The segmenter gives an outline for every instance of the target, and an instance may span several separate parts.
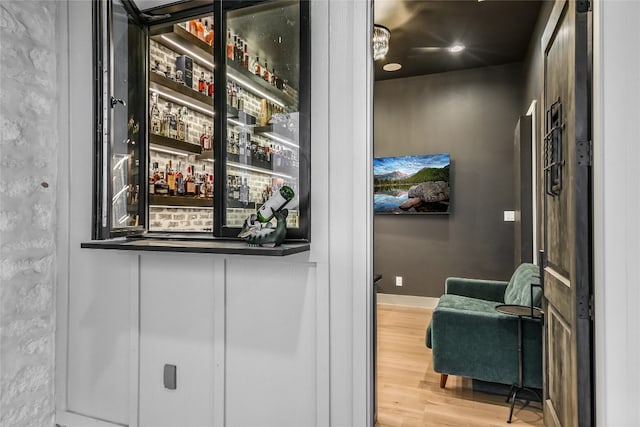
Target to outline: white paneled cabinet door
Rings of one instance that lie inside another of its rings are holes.
[[[140,275],[140,381],[139,427],[213,426],[214,422],[214,332],[214,281],[216,265],[210,256],[179,254],[151,254],[142,256]],[[169,369],[165,379],[165,364]]]

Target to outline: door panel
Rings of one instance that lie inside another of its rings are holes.
[[[544,209],[541,227],[544,234],[544,307],[547,314],[545,328],[545,370],[544,405],[545,425],[561,427],[591,425],[592,419],[591,352],[591,320],[589,316],[589,303],[591,292],[591,237],[590,216],[591,202],[589,146],[589,85],[588,76],[589,62],[588,46],[589,32],[587,23],[590,18],[585,2],[557,1],[543,35],[545,135],[542,149],[544,186],[541,193]]]

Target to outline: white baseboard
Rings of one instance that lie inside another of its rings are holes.
[[[397,305],[413,307],[427,308],[431,309],[435,308],[440,298],[403,295],[377,293],[377,303],[382,304]]]
[[[114,423],[93,418],[67,411],[57,410],[55,416],[55,423],[57,426],[70,427],[126,427],[124,424]]]

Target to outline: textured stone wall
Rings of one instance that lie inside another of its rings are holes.
[[[57,152],[57,116],[58,104],[57,95],[56,8],[60,6],[54,1],[0,1],[0,281],[0,427],[53,426],[54,400],[55,251]]]

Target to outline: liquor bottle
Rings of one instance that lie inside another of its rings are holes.
[[[201,93],[205,93],[206,91],[206,82],[204,74],[204,72],[201,72],[201,75],[198,81],[198,91]]]
[[[187,127],[185,119],[188,113],[187,108],[183,106],[178,111],[177,135],[177,139],[181,141],[187,141]]]
[[[207,140],[208,137],[207,134],[206,124],[203,124],[203,131],[200,137],[200,145],[202,150],[206,150],[206,148],[205,148],[208,144],[206,140]]]
[[[171,195],[175,195],[176,193],[176,185],[175,174],[172,168],[172,162],[173,161],[169,160],[168,161],[165,174],[168,188],[168,194]]]
[[[157,171],[158,163],[154,162],[152,166],[152,170],[149,175],[148,184],[148,191],[149,195],[151,195],[155,194],[156,179],[157,175]]]
[[[161,135],[166,136],[170,135],[169,134],[169,125],[170,107],[170,103],[166,103],[161,116]]]
[[[271,81],[270,80],[268,68],[267,61],[265,61],[263,71],[262,78],[267,82]]]
[[[185,182],[185,195],[188,196],[195,196],[196,194],[196,184],[194,176],[194,167],[192,164],[191,166],[187,166],[187,176]]]
[[[171,109],[172,107],[171,103],[167,103],[168,110],[167,121],[167,128],[168,134],[166,135],[170,138],[177,139],[177,118],[176,116]]]
[[[246,209],[247,205],[248,207],[249,199],[249,191],[250,189],[247,182],[247,178],[245,177],[244,176],[242,184],[240,188],[240,201]]]
[[[162,122],[160,116],[160,112],[157,103],[158,97],[158,93],[153,93],[152,98],[153,98],[153,102],[151,110],[150,131],[154,134],[161,134],[162,130]]]
[[[206,20],[204,21],[203,30],[203,34],[202,41],[208,43],[209,33],[209,25],[208,20]]]
[[[208,35],[207,42],[210,46],[213,46],[214,44],[214,36],[215,34],[214,29],[214,25],[215,24],[211,23]]]
[[[270,75],[270,79],[269,83],[273,86],[276,86],[276,79],[275,68],[272,68],[272,71]]]
[[[227,58],[233,60],[234,56],[234,47],[233,42],[231,38],[231,32],[232,31],[228,30],[227,35]]]
[[[258,56],[256,56],[256,60],[254,63],[253,70],[255,75],[260,76],[261,76],[261,67]]]
[[[261,99],[260,116],[260,126],[267,126],[271,118],[271,105],[265,98]]]
[[[248,44],[245,41],[243,49],[243,62],[242,64],[244,69],[248,71],[249,65]]]
[[[182,174],[181,167],[181,162],[179,162],[178,165],[177,171],[175,175],[176,183],[176,191],[177,195],[182,196],[184,196],[185,192],[185,188],[184,175]]]
[[[165,77],[171,80],[174,80],[171,64],[167,64],[166,66]]]
[[[197,30],[197,36],[200,40],[204,41],[204,26],[202,22],[202,18],[199,18],[197,24],[196,22]]]
[[[194,167],[195,166],[192,166],[192,170],[195,176],[194,179],[194,183],[195,187],[194,194],[196,197],[200,196],[204,196],[204,193],[201,193],[201,189],[203,185],[202,174],[200,173],[196,173]]]
[[[233,37],[233,56],[231,59],[235,62],[237,62],[238,54],[238,37],[239,36],[235,35]]]
[[[213,127],[209,126],[207,128],[207,137],[205,142],[206,148],[206,150],[212,150],[213,148],[213,133],[212,128]]]
[[[279,191],[272,195],[257,211],[257,218],[259,221],[264,223],[270,221],[273,217],[274,213],[284,208],[294,197],[294,192],[291,187],[284,185],[279,189]]]
[[[197,37],[197,21],[194,19],[193,19],[189,21],[189,32],[195,36]]]
[[[237,107],[238,111],[244,111],[245,105],[244,96],[242,88],[238,86],[236,93],[237,101]]]
[[[233,183],[233,200],[238,201],[240,201],[240,181],[238,176],[234,176]]]
[[[231,88],[232,92],[231,97],[231,107],[237,109],[238,109],[238,102],[237,91],[237,87],[234,82],[233,84],[232,82],[232,86]]]
[[[214,183],[213,175],[209,173],[206,185],[206,192],[205,194],[207,198],[213,198],[213,181]]]
[[[213,97],[214,93],[214,88],[213,75],[211,75],[210,78],[209,82],[207,86],[207,95]]]

